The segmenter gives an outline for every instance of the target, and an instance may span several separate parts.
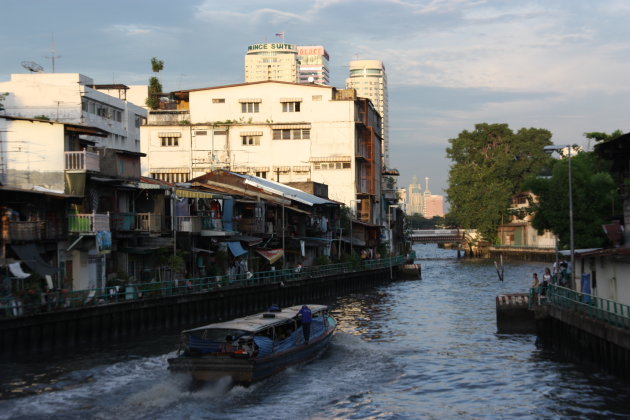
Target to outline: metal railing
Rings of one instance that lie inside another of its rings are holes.
[[[374,270],[403,264],[405,258],[401,256],[389,258],[316,266],[251,273],[247,272],[236,275],[226,275],[181,279],[177,279],[169,281],[127,284],[123,286],[110,286],[98,289],[88,289],[73,291],[58,290],[46,293],[40,293],[29,291],[19,297],[10,296],[0,297],[0,319],[25,316],[52,311],[78,308],[95,305],[111,304],[141,299],[159,298],[176,295],[195,293],[205,293],[214,290],[240,288],[269,284],[282,284],[295,281],[353,272]]]
[[[110,231],[109,214],[101,214],[92,213],[88,214],[68,214],[68,228],[69,232],[78,233],[94,233],[98,231]]]
[[[100,157],[98,153],[90,152],[84,150],[80,151],[69,151],[65,152],[65,170],[75,170],[84,171],[88,170],[98,172],[100,171]]]
[[[554,305],[562,308],[581,312],[591,318],[624,329],[630,330],[630,306],[611,300],[576,291],[571,289],[554,284],[549,284],[545,291],[541,286],[530,289],[530,307],[540,305]]]

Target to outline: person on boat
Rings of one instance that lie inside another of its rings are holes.
[[[300,315],[303,332],[305,344],[308,344],[310,336],[310,329],[312,318],[312,314],[310,309],[307,305],[303,305],[298,313],[299,317]]]
[[[236,348],[233,343],[233,338],[230,334],[226,336],[226,341],[220,345],[220,351],[224,353],[234,352]]]

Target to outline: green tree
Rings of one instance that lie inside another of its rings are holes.
[[[159,96],[162,92],[162,86],[157,76],[153,76],[149,78],[148,96],[146,102],[145,102],[148,107],[152,109],[157,109],[159,106]],[[154,56],[151,60],[152,71],[157,74],[164,68],[164,64],[163,60],[160,60],[155,57]]]
[[[414,214],[412,215],[406,215],[407,227],[411,229],[433,229],[444,226],[445,222],[444,218],[437,216],[435,216],[430,219],[426,218],[419,214]]]
[[[609,222],[615,211],[614,201],[617,200],[616,186],[614,180],[607,170],[608,163],[601,160],[593,152],[581,152],[571,156],[571,175],[573,198],[574,243],[576,249],[583,248],[602,247],[608,242],[601,225]],[[533,193],[538,196],[538,203],[531,206],[534,213],[532,224],[540,233],[546,229],[553,231],[559,237],[559,245],[561,249],[570,249],[569,190],[569,168],[568,159],[552,160],[552,177],[536,177],[529,180],[527,184]]]
[[[452,206],[447,219],[454,221],[460,227],[468,229],[478,229],[485,238],[491,241],[496,239],[497,229],[502,217],[506,215],[513,195],[522,190],[524,181],[532,174],[538,174],[547,159],[543,146],[551,144],[551,134],[547,129],[529,128],[521,128],[515,133],[505,124],[484,124],[477,124],[472,132],[466,130],[460,133],[457,138],[449,140],[451,146],[445,151],[453,163],[449,172],[449,185],[447,189],[448,200]]]
[[[610,134],[602,132],[590,132],[584,133],[584,136],[588,139],[592,139],[596,141],[597,142],[605,142],[613,140],[624,134],[621,130],[616,130]]]

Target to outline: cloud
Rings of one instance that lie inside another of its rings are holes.
[[[156,26],[136,24],[114,24],[106,28],[106,31],[111,32],[134,36],[141,35],[149,35],[157,33],[162,31],[165,29]]]

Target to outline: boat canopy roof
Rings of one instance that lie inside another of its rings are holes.
[[[185,333],[197,332],[210,329],[229,330],[240,330],[254,334],[259,331],[264,330],[272,326],[285,323],[286,321],[297,317],[299,311],[303,305],[298,305],[280,309],[281,310],[272,312],[267,311],[224,322],[214,323],[199,327],[183,331]],[[307,304],[312,313],[314,314],[328,309],[327,305]]]

